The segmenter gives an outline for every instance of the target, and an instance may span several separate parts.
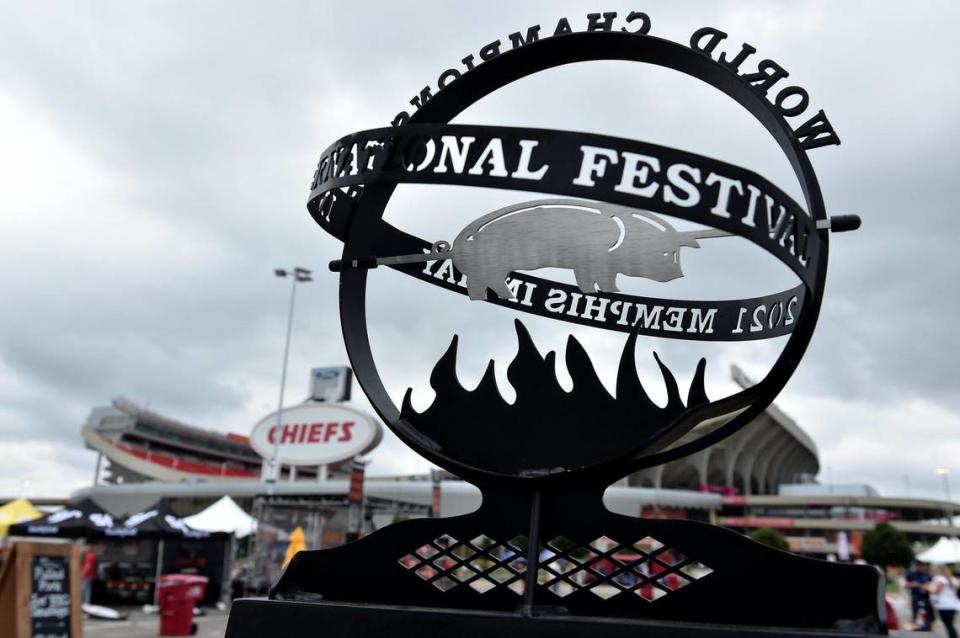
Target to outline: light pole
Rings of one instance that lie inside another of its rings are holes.
[[[267,481],[272,482],[278,481],[280,477],[279,447],[285,385],[294,310],[296,288],[298,283],[304,283],[312,281],[312,271],[304,268],[295,267],[291,270],[281,269],[275,269],[274,274],[278,277],[283,278],[291,276],[292,284],[287,326],[277,413],[277,419],[273,437],[273,451]]]
[[[935,470],[936,474],[942,478],[946,504],[945,509],[945,513],[947,516],[947,522],[948,526],[952,526],[952,520],[951,501],[949,485],[949,477],[951,473],[950,468],[940,467]]]

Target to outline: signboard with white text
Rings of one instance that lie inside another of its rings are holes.
[[[281,463],[289,465],[323,465],[339,462],[367,452],[378,444],[382,436],[382,429],[378,422],[368,415],[343,405],[308,403],[283,409],[278,429],[276,411],[259,420],[251,434],[251,447],[264,458],[273,458],[275,441],[278,441],[278,455]]]

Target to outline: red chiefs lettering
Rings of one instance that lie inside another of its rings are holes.
[[[313,444],[331,442],[349,442],[352,438],[352,430],[355,424],[352,420],[343,422],[313,423],[305,423],[283,424],[280,430],[280,444]],[[267,436],[269,443],[274,443],[277,426],[273,426],[269,430]]]

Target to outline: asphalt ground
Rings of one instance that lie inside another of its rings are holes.
[[[88,618],[84,622],[83,634],[85,638],[157,638],[159,634],[159,625],[160,619],[157,614],[145,614],[138,608],[122,608],[116,610],[128,615],[127,620],[117,621],[111,621]],[[200,638],[223,638],[227,623],[228,611],[221,611],[214,609],[207,611],[207,615],[194,617],[193,621],[197,626],[196,636]]]
[[[112,621],[93,619],[86,619],[84,623],[84,636],[88,638],[156,638],[159,634],[159,616],[155,614],[144,614],[140,608],[117,609],[129,616],[126,620]],[[207,615],[194,617],[197,628],[196,636],[202,638],[223,638],[226,628],[229,610],[223,611],[213,609],[207,611]],[[891,594],[890,599],[901,622],[901,627],[906,627],[910,620],[908,604],[900,594]],[[894,636],[928,637],[929,638],[947,636],[942,624],[938,621],[934,626],[932,633],[917,633],[906,631],[895,632]]]

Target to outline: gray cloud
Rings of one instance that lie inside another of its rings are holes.
[[[62,455],[46,452],[50,467],[81,468],[93,458],[81,451],[77,429],[87,409],[121,392],[189,422],[241,431],[274,406],[288,291],[271,273],[272,267],[297,264],[317,269],[317,282],[300,290],[295,324],[291,400],[310,365],[346,362],[337,320],[336,279],[322,270],[340,247],[313,224],[303,208],[307,184],[319,150],[346,132],[383,125],[441,71],[492,40],[539,22],[547,31],[561,14],[582,25],[586,11],[576,3],[483,3],[376,3],[360,11],[349,5],[284,2],[271,4],[6,4],[0,17],[0,169],[11,179],[0,192],[0,425],[4,439],[67,447]],[[891,444],[860,455],[856,441],[876,439],[877,422],[893,441],[907,427],[889,416],[939,421],[908,426],[924,433],[917,446],[942,449],[957,424],[953,322],[960,305],[953,292],[960,271],[952,257],[958,228],[952,191],[960,98],[950,65],[956,6],[863,3],[703,3],[647,3],[655,34],[683,42],[696,27],[711,24],[729,31],[732,48],[745,40],[784,65],[835,123],[844,145],[811,152],[831,212],[861,213],[865,229],[833,240],[827,295],[817,335],[781,402],[817,437],[824,460],[838,476],[899,489],[889,470],[926,477],[935,462]],[[734,104],[697,83],[660,70],[619,63],[595,63],[550,71],[507,88],[474,106],[456,120],[579,129],[657,142],[725,159],[762,173],[800,199],[790,168],[763,130]],[[374,349],[395,394],[415,385],[422,400],[430,400],[424,377],[454,331],[463,332],[461,373],[474,383],[491,355],[502,369],[515,348],[509,314],[379,271],[371,280]],[[517,194],[400,188],[387,215],[423,236],[450,239],[462,224]],[[782,288],[783,275],[737,249],[712,248],[688,259],[689,277],[671,291],[692,296],[757,294]],[[727,362],[762,371],[780,343],[739,347],[647,342],[637,358],[653,374],[647,352],[655,346],[688,377],[701,349],[710,356],[710,381],[727,389]],[[392,438],[376,460],[383,472],[417,465]],[[593,355],[615,357],[623,339],[577,331]],[[562,348],[566,327],[530,321],[541,347]],[[915,479],[916,489],[937,490],[938,485]],[[614,1],[606,11],[636,8]]]

